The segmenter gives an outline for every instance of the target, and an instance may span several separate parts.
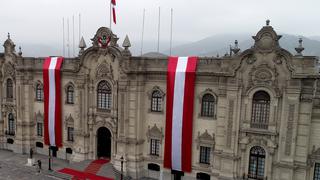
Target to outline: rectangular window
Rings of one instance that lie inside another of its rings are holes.
[[[210,156],[211,148],[209,147],[200,146],[200,163],[206,164],[210,164]]]
[[[160,142],[160,140],[156,139],[151,139],[150,142],[150,154],[155,156],[159,156]]]
[[[312,179],[316,180],[320,180],[320,163],[315,163],[314,170],[314,178]]]
[[[37,126],[37,136],[41,136],[42,138],[43,134],[43,123],[39,123],[38,121]]]
[[[72,141],[73,143],[74,139],[74,128],[72,127],[68,127],[68,131],[67,129],[68,133],[67,131],[68,134],[67,139],[68,141]]]

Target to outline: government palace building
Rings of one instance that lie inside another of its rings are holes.
[[[133,56],[130,51],[131,44],[127,35],[122,44],[109,28],[100,27],[92,39],[92,44],[88,48],[82,38],[79,45],[79,55],[74,58],[65,58],[61,68],[61,88],[63,148],[52,148],[53,156],[73,162],[97,159],[104,156],[110,159],[115,171],[120,172],[122,161],[124,175],[129,179],[154,178],[191,180],[195,179],[212,180],[256,179],[263,180],[320,180],[320,78],[318,56],[304,56],[302,40],[297,41],[296,53],[293,54],[279,46],[280,37],[268,22],[253,38],[255,43],[249,49],[240,50],[236,41],[229,54],[219,57],[199,57],[196,71],[194,103],[192,145],[192,173],[175,174],[171,170],[163,167],[165,139],[166,116],[167,72],[168,56]],[[1,98],[0,133],[0,148],[23,154],[29,153],[30,147],[38,154],[48,155],[48,147],[44,143],[43,63],[45,58],[24,57],[20,49],[16,51],[14,43],[9,34],[4,43],[4,52],[0,53],[0,94]]]

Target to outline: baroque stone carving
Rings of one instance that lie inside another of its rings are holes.
[[[257,67],[253,67],[249,73],[248,84],[247,91],[251,89],[252,87],[257,86],[268,86],[273,88],[277,94],[277,96],[281,96],[281,92],[278,86],[278,79],[277,79],[279,74],[278,73],[276,67],[271,67],[267,64],[262,64]]]
[[[102,79],[106,77],[111,77],[109,78],[113,79],[113,70],[112,65],[110,65],[107,63],[102,63],[97,67],[96,74],[96,78],[98,79]]]
[[[161,129],[158,128],[156,124],[154,124],[154,125],[151,129],[149,125],[148,127],[147,136],[148,137],[148,141],[149,143],[150,139],[159,139],[160,141],[160,145],[162,142],[162,140],[164,136],[162,131],[162,127]]]
[[[313,166],[316,161],[320,161],[320,148],[316,149],[315,145],[313,145],[312,153],[308,155],[307,162],[307,163],[309,166]]]
[[[234,100],[229,100],[229,111],[228,116],[227,131],[227,137],[226,146],[229,148],[231,148],[232,138],[233,121],[233,117],[234,105]]]
[[[73,127],[74,125],[74,120],[71,114],[68,114],[70,115],[65,118],[65,124],[67,128],[68,126],[71,127],[69,126]]]
[[[287,128],[286,136],[285,149],[285,154],[289,156],[291,153],[291,148],[293,132],[293,128],[294,114],[295,105],[289,105],[288,117]]]
[[[277,34],[271,26],[267,25],[266,25],[258,32],[256,36],[253,36],[254,41],[255,39],[254,49],[262,53],[267,53],[280,48],[278,40],[283,36],[277,35]]]
[[[246,59],[247,64],[252,64],[258,59],[253,55],[248,55]]]
[[[112,31],[108,28],[104,27],[100,27],[102,28],[99,28],[95,36],[91,39],[92,41],[93,47],[99,47],[104,49],[108,47],[109,46],[118,46],[117,43],[118,39],[116,35],[112,33]]]
[[[282,55],[278,54],[273,60],[274,63],[278,64],[282,64],[284,57]]]
[[[204,133],[200,134],[199,130],[198,132],[198,136],[196,140],[197,144],[197,149],[199,149],[201,145],[203,145],[211,147],[213,149],[214,149],[215,141],[215,135],[214,133],[211,135],[208,133],[207,128]]]
[[[37,117],[35,118],[37,122],[43,122],[44,118],[43,113],[42,115],[40,111],[38,111],[35,116]]]
[[[159,91],[162,98],[163,100],[165,96],[164,90],[163,92],[159,86],[155,86],[150,90],[148,92],[148,98],[151,99],[153,91],[154,92],[155,91]]]
[[[5,78],[6,77],[10,76],[13,77],[15,76],[15,71],[13,65],[12,65],[8,63],[7,63],[5,64],[4,65],[3,70]]]

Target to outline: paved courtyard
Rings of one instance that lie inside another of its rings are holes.
[[[71,179],[72,176],[64,174],[58,173],[57,171],[64,168],[69,168],[80,171],[82,171],[93,161],[85,161],[78,163],[69,163],[68,161],[55,158],[53,158],[52,162],[52,169],[55,171],[48,171],[48,157],[43,155],[34,154],[34,159],[37,161],[39,158],[42,162],[42,172],[40,173],[37,172],[37,166],[27,166],[27,161],[28,155],[17,154],[9,151],[4,150],[0,150],[0,180],[4,179],[7,180],[17,180],[15,179],[24,180],[38,180],[49,179],[47,180],[56,179]],[[112,178],[116,178],[113,172],[112,165],[109,163],[102,166],[100,170],[98,171],[97,175]]]

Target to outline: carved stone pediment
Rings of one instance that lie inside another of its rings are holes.
[[[267,25],[262,28],[257,34],[258,35],[252,37],[255,41],[254,47],[253,48],[259,52],[264,53],[268,53],[280,48],[279,43],[279,39],[283,36],[277,35],[277,34],[272,27],[271,25],[270,27],[268,22]]]
[[[309,165],[313,166],[315,162],[320,162],[320,148],[316,149],[315,150],[315,146],[313,146],[312,153],[308,155],[308,157],[307,161],[308,165]]]
[[[198,148],[202,145],[212,147],[210,148],[214,148],[215,142],[215,134],[213,133],[212,135],[208,133],[207,128],[201,135],[199,130],[198,132],[198,136],[196,140],[196,141],[198,144],[197,143],[197,148]]]
[[[74,125],[74,120],[71,114],[68,114],[70,115],[65,118],[65,123],[66,127],[70,126],[73,127]]]
[[[39,122],[43,122],[44,121],[44,117],[42,113],[39,111],[38,111],[35,116],[36,116],[36,121]]]
[[[158,86],[154,86],[151,90],[149,90],[147,94],[148,94],[148,98],[151,99],[153,91],[154,92],[155,91],[159,91],[162,98],[163,100],[165,96],[165,94],[163,90],[160,90],[162,89]]]
[[[106,63],[102,63],[97,67],[96,74],[96,79],[102,79],[107,77],[111,77],[112,80],[113,78],[113,69],[111,64]]]
[[[162,142],[162,140],[164,136],[162,131],[162,127],[161,129],[158,128],[156,124],[154,124],[154,125],[151,129],[149,125],[148,127],[147,135],[148,139],[148,143],[150,139],[159,139],[161,144]]]

